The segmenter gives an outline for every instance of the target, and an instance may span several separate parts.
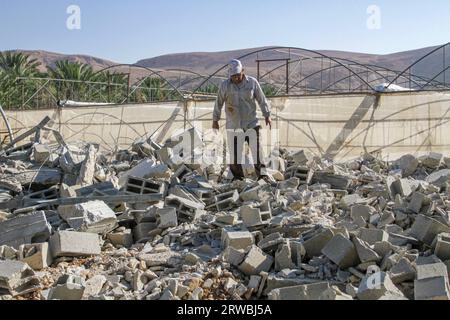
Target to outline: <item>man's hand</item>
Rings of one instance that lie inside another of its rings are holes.
[[[271,131],[272,129],[272,121],[270,117],[266,117],[268,118],[265,118],[266,126],[269,126]]]
[[[219,130],[220,129],[219,124],[219,122],[217,121],[213,121],[212,129],[213,128],[215,130]]]

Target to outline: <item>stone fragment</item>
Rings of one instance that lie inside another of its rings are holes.
[[[261,271],[268,272],[273,264],[273,258],[265,253],[257,246],[253,245],[248,253],[246,257],[239,267],[240,271],[247,275],[259,275]]]
[[[7,293],[14,297],[20,295],[22,295],[42,289],[39,278],[37,277],[35,273],[26,263],[19,261],[3,260],[5,261],[0,260],[0,295]]]
[[[340,234],[338,234],[330,240],[322,250],[322,253],[341,268],[343,269],[357,265],[359,261],[358,256],[356,249],[354,245],[351,241]]]

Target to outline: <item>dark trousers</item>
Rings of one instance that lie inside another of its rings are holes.
[[[234,137],[233,141],[228,141],[228,145],[233,147],[233,151],[231,159],[230,169],[236,179],[243,179],[245,175],[243,169],[242,165],[238,161],[238,155],[240,159],[242,156],[242,154],[238,152],[238,145],[240,142],[237,137]],[[250,148],[252,155],[253,160],[256,158],[256,164],[254,165],[256,174],[260,179],[262,170],[266,168],[265,164],[260,160],[264,158],[260,143],[260,133],[261,125],[253,129],[256,133],[256,151],[254,148]],[[250,146],[250,137],[246,135],[244,143],[245,142]],[[242,146],[242,151],[244,146]]]

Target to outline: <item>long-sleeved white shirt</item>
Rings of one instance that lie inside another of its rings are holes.
[[[226,122],[226,129],[243,129],[245,130],[257,127],[259,123],[257,116],[257,102],[265,119],[270,116],[270,106],[262,90],[260,85],[256,79],[250,76],[245,75],[243,81],[237,85],[232,83],[231,79],[226,80],[220,85],[218,94],[213,113],[213,120],[218,122],[221,118],[223,105],[225,104]]]

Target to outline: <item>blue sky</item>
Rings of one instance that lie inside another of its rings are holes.
[[[0,4],[0,50],[17,49],[38,49],[62,53],[87,54],[124,63],[133,63],[138,60],[163,54],[197,51],[217,51],[273,45],[291,46],[312,49],[327,49],[384,54],[441,44],[450,41],[450,0],[337,0],[333,1],[269,0],[112,0],[17,0],[11,1],[3,0]],[[74,4],[81,8],[81,30],[70,30],[66,29],[67,7]],[[367,27],[368,14],[367,9],[371,4],[380,7],[381,29],[371,30]]]

